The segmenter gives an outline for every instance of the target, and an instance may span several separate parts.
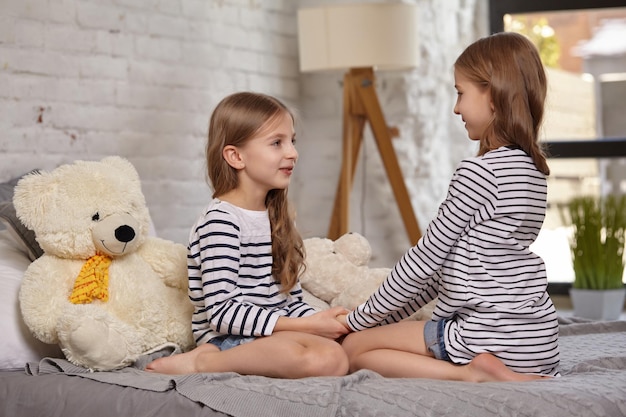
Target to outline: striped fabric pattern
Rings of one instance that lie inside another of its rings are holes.
[[[281,286],[273,279],[271,268],[272,262],[270,225],[267,211],[252,211],[239,208],[214,198],[191,230],[188,251],[189,296],[194,306],[192,329],[197,345],[203,344],[220,335],[263,336],[271,335],[279,316],[300,317],[312,314],[316,311],[302,300],[302,290],[298,283],[288,294],[280,293]]]
[[[446,350],[452,361],[459,364],[467,363],[480,352],[492,352],[514,371],[556,375],[559,361],[557,314],[547,292],[547,278],[543,260],[529,249],[529,245],[536,239],[545,217],[547,188],[545,176],[536,169],[530,157],[518,148],[501,147],[480,157],[468,158],[460,163],[450,183],[447,197],[440,207],[437,216],[429,225],[422,239],[401,258],[379,289],[364,303],[348,316],[348,323],[355,331],[380,324],[396,322],[408,316],[439,295],[432,319],[448,319],[445,329]]]

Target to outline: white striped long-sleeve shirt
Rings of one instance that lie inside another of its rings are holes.
[[[438,295],[439,299],[433,313],[433,320],[447,319],[444,338],[447,353],[454,363],[465,364],[481,352],[491,352],[513,370],[520,372],[556,375],[559,361],[557,315],[547,292],[547,279],[543,260],[529,249],[530,244],[535,240],[545,217],[547,188],[545,176],[536,169],[531,158],[520,149],[502,147],[479,157],[468,158],[460,163],[450,183],[447,197],[440,207],[437,216],[429,225],[422,239],[403,256],[377,291],[365,302],[348,315],[348,324],[354,331],[394,322],[407,317]]]
[[[208,342],[212,338],[222,335],[265,336],[272,334],[276,322],[280,316],[299,317],[311,315],[316,311],[302,300],[302,291],[299,283],[287,293],[280,293],[281,287],[272,274],[272,251],[270,224],[267,211],[252,211],[243,209],[214,198],[191,230],[188,251],[189,296],[194,306],[192,329],[197,345]]]

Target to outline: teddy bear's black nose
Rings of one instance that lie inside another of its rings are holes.
[[[129,242],[133,240],[135,236],[135,233],[133,228],[127,225],[122,225],[115,230],[115,236],[118,241],[123,242]]]

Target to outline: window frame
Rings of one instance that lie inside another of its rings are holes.
[[[489,24],[491,33],[502,32],[504,29],[504,22],[503,17],[507,14],[513,14],[530,13],[546,11],[558,11],[620,7],[622,9],[625,5],[623,0],[489,0]]]

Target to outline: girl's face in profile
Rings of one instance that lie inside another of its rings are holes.
[[[460,72],[455,69],[454,73],[455,83],[455,87],[457,91],[457,99],[454,108],[454,113],[460,115],[464,123],[470,139],[475,140],[481,140],[486,129],[493,117],[493,106],[490,95],[489,90],[478,85],[468,79]]]
[[[238,149],[243,165],[240,175],[240,184],[250,186],[264,193],[274,189],[284,189],[288,187],[298,155],[295,145],[295,133],[292,116],[287,112],[283,112],[267,121],[252,138],[247,141],[244,146]]]

